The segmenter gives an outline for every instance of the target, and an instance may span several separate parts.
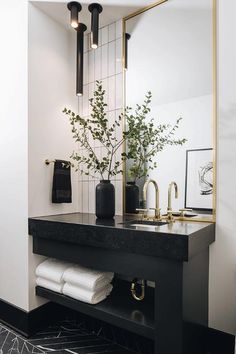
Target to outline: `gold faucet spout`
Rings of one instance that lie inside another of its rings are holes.
[[[169,184],[168,193],[168,211],[172,211],[172,189],[174,186],[175,194],[175,199],[179,198],[178,197],[178,187],[176,182],[172,182]]]
[[[155,191],[155,208],[153,208],[155,211],[155,218],[160,219],[161,215],[160,214],[159,194],[159,188],[157,182],[154,180],[150,179],[145,182],[143,189],[143,196],[144,208],[147,208],[147,190],[150,183],[152,183],[154,185]]]

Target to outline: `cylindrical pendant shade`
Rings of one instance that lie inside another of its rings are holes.
[[[96,3],[92,3],[94,4],[90,4],[88,8],[91,13],[91,47],[95,50],[98,46],[99,26],[99,15],[102,11],[103,9],[101,5]]]
[[[75,28],[77,28],[79,23],[78,17],[78,13],[80,12],[82,8],[80,3],[73,1],[67,4],[67,8],[70,10],[71,14],[71,18],[70,22],[72,27]]]
[[[124,66],[126,70],[128,67],[128,40],[130,39],[131,35],[127,33],[125,33],[125,61]]]
[[[84,33],[87,29],[87,27],[85,24],[81,23],[79,23],[77,30],[77,51],[76,70],[76,95],[79,96],[83,95],[83,66],[84,48]]]

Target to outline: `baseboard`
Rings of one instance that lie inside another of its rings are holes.
[[[85,322],[90,329],[102,335],[108,339],[114,340],[115,339],[118,344],[128,347],[133,350],[137,349],[137,343],[139,348],[139,352],[143,354],[147,354],[147,347],[150,354],[151,354],[153,346],[152,341],[131,333],[128,334],[125,330],[93,318],[68,309],[64,307],[51,302],[49,302],[29,312],[27,312],[17,307],[2,300],[0,300],[0,322],[4,323],[12,329],[26,337],[30,337],[36,332],[45,327],[49,324],[65,318],[72,317],[76,318],[80,321]],[[198,337],[199,340],[197,344],[196,353],[201,354],[235,354],[235,336],[230,334],[219,331],[208,327],[196,326],[185,324],[188,328],[188,334],[194,338]]]
[[[45,304],[29,312],[23,310],[3,300],[0,300],[0,321],[8,326],[25,337],[29,337],[39,330],[43,327],[47,326],[49,323],[62,317],[66,309],[58,305],[51,302]]]
[[[187,323],[184,324],[185,342],[185,349],[184,353],[187,354],[235,354],[235,336],[215,329],[204,326]]]
[[[209,354],[235,354],[235,336],[215,329],[210,328],[206,328],[206,341],[208,345],[208,350]]]

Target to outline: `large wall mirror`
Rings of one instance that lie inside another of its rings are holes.
[[[178,215],[180,209],[190,209],[183,214],[194,220],[212,220],[215,214],[215,127],[216,123],[215,52],[215,0],[169,0],[157,3],[124,19],[124,78],[125,82],[124,99],[124,107],[130,107],[125,113],[125,128],[133,130],[126,145],[126,153],[128,158],[126,162],[124,188],[124,209],[126,213],[137,213],[137,209],[149,209],[155,207],[155,194],[154,185],[149,185],[147,189],[147,198],[144,198],[143,191],[146,181],[150,179],[156,181],[159,187],[160,206],[162,214],[167,213],[169,185],[172,181],[172,210]],[[178,198],[175,198],[175,190],[178,186]]]

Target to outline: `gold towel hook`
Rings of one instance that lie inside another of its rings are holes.
[[[131,284],[131,292],[134,299],[138,301],[142,301],[145,297],[145,280],[141,280],[141,284],[137,284],[139,283],[137,281],[137,279],[134,279]],[[141,289],[141,294],[139,295],[138,296],[136,291],[137,285],[138,285],[142,288]]]

